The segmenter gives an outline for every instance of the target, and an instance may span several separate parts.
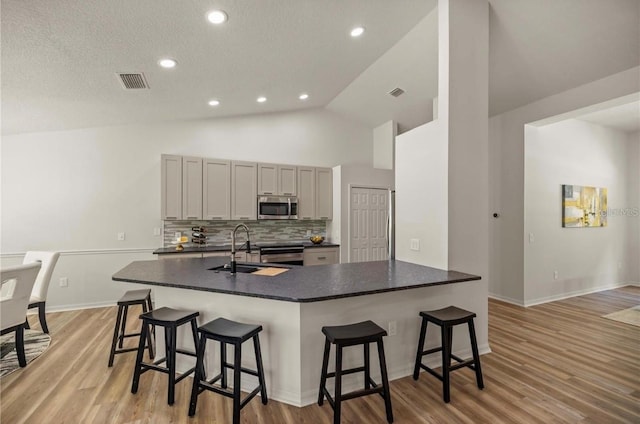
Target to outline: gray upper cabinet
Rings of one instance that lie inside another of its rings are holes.
[[[182,170],[182,219],[202,219],[202,204],[203,172],[202,170],[203,162],[202,158],[192,157],[183,157]]]
[[[257,163],[232,161],[231,166],[231,220],[253,220],[257,219]]]
[[[311,167],[297,167],[298,205],[298,219],[308,220],[315,219],[315,168]]]
[[[276,195],[295,196],[297,192],[297,182],[296,167],[289,165],[283,165],[260,163],[258,166],[258,194],[263,195]]]
[[[278,176],[278,188],[279,194],[287,196],[295,196],[297,193],[297,177],[296,173],[297,169],[295,166],[283,165],[279,165],[277,174]]]
[[[274,164],[269,164],[259,163],[258,166],[258,194],[263,195],[278,195],[278,166]]]
[[[315,187],[316,187],[315,194],[315,203],[316,219],[331,220],[332,218],[333,205],[332,204],[333,189],[332,168],[316,168],[315,178],[316,176]]]
[[[161,155],[161,218],[164,220],[178,220],[182,219],[182,157],[171,155]]]
[[[227,220],[231,219],[231,162],[226,160],[210,159],[203,159],[203,190],[202,194],[203,206],[203,219],[208,220]]]

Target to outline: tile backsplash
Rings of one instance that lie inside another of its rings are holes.
[[[249,221],[245,222],[237,221],[164,221],[163,247],[170,247],[175,239],[175,233],[180,232],[182,236],[188,237],[187,246],[191,244],[192,227],[205,227],[207,236],[207,245],[229,243],[231,239],[231,233],[236,224],[243,223],[250,229],[251,242],[296,241],[308,240],[307,232],[310,231],[312,235],[320,235],[326,237],[326,221],[318,220],[264,220],[262,221]],[[239,232],[239,240],[244,241],[244,234]]]

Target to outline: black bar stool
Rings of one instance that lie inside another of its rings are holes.
[[[154,370],[168,374],[168,405],[174,404],[175,389],[175,385],[194,371],[195,367],[190,369],[176,378],[176,353],[187,355],[195,357],[197,353],[177,348],[176,344],[177,334],[177,328],[184,324],[190,323],[193,335],[194,347],[197,346],[197,318],[200,312],[175,310],[167,307],[163,307],[140,315],[140,318],[143,322],[142,330],[134,372],[131,393],[137,393],[140,375],[149,370]],[[147,334],[149,325],[159,326],[164,327],[165,335],[165,348],[166,356],[151,363],[143,363],[144,343],[143,341]],[[162,362],[166,362],[166,367],[159,366]]]
[[[483,390],[484,386],[473,319],[477,314],[452,306],[438,310],[419,312],[422,319],[422,325],[418,344],[413,376],[414,380],[419,380],[420,367],[443,382],[443,399],[445,403],[450,403],[450,372],[465,367],[475,370],[477,387]],[[452,353],[452,331],[454,326],[466,323],[468,326],[473,358],[469,360],[463,360]],[[423,351],[428,321],[441,327],[442,346]],[[422,363],[422,356],[442,351],[442,374],[439,374],[432,369]],[[451,358],[456,360],[457,364],[451,365]]]
[[[268,401],[259,340],[259,334],[262,330],[262,325],[253,325],[236,322],[222,318],[218,318],[198,328],[200,335],[197,354],[196,374],[193,383],[189,412],[189,416],[195,416],[198,395],[206,389],[233,399],[233,424],[240,424],[240,410],[259,392],[261,393],[262,403],[266,405]],[[210,380],[207,379],[203,364],[207,339],[220,341],[221,373]],[[250,339],[253,339],[257,370],[246,369],[241,366],[242,343]],[[259,384],[251,393],[241,400],[241,372],[258,377]],[[234,364],[228,364],[226,358],[226,344],[232,344],[234,348]],[[228,368],[233,370],[233,391],[227,390],[227,379],[226,372]],[[220,380],[220,387],[213,385]]]
[[[129,348],[123,349],[123,344],[124,338],[141,336],[142,332],[126,334],[125,332],[128,310],[129,306],[138,305],[142,306],[143,313],[152,310],[151,297],[151,289],[137,290],[127,291],[117,303],[118,307],[118,313],[112,341],[108,366],[112,367],[115,355],[126,352],[137,351],[139,348]],[[146,332],[147,346],[150,358],[154,359],[154,353],[151,335],[155,335],[155,329],[151,332]]]
[[[384,398],[387,418],[388,423],[393,423],[393,417],[390,392],[387,373],[383,342],[383,337],[387,335],[386,331],[371,321],[364,322],[341,326],[326,326],[321,329],[326,337],[321,378],[318,401],[318,405],[322,406],[325,396],[334,410],[334,424],[340,423],[342,401],[367,395],[378,393]],[[345,370],[342,369],[342,351],[344,347],[362,344],[364,348],[364,366]],[[364,389],[342,394],[342,376],[358,372],[364,372]],[[370,365],[369,344],[374,342],[377,344],[382,382],[382,387],[375,383],[370,376]],[[331,343],[336,345],[336,361],[335,372],[327,373]],[[326,388],[326,378],[335,377],[335,399],[333,399]]]

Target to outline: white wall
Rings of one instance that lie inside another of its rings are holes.
[[[446,176],[448,175],[448,141],[443,134],[442,121],[436,120],[404,133],[396,137],[396,258],[400,260],[448,270],[448,184]],[[420,243],[420,251],[410,250],[410,239],[418,239]]]
[[[373,164],[374,168],[392,170],[394,167],[395,159],[394,148],[397,131],[397,126],[395,122],[391,120],[373,129]]]
[[[349,261],[349,241],[350,193],[351,187],[363,187],[393,189],[395,188],[393,171],[388,170],[376,169],[371,166],[355,165],[342,165],[333,168],[334,187],[333,192],[333,219],[328,225],[327,231],[330,236],[332,242],[340,244],[340,262],[345,263]]]
[[[263,115],[229,119],[203,120],[14,135],[2,138],[2,225],[1,246],[3,265],[21,260],[21,253],[27,250],[56,250],[64,252],[54,273],[50,293],[52,307],[73,306],[115,301],[119,295],[112,290],[111,275],[130,260],[154,257],[149,253],[163,244],[161,238],[153,235],[153,227],[160,227],[160,157],[162,153],[330,167],[340,164],[372,164],[372,129],[344,119],[329,111],[319,109],[298,112]],[[103,260],[113,250],[122,253],[117,262]],[[62,289],[56,283],[61,276],[69,277],[69,287]],[[126,241],[116,241],[117,232],[126,232]]]
[[[492,251],[490,263],[493,268],[490,271],[489,292],[494,297],[520,304],[524,302],[524,125],[529,123],[632,94],[640,91],[640,68],[637,67],[555,95],[491,118],[489,138],[495,160],[501,161],[499,170],[492,169],[490,173],[489,196],[495,212],[500,213],[500,218],[493,221],[491,228]]]
[[[524,290],[524,303],[528,305],[624,284],[631,275],[630,264],[627,255],[631,246],[631,225],[640,218],[610,214],[607,227],[591,228],[562,228],[561,188],[563,184],[603,187],[608,189],[608,208],[613,211],[626,209],[629,204],[628,166],[638,169],[639,163],[628,163],[630,149],[627,134],[597,125],[577,120],[571,119],[540,127],[526,125],[525,130],[525,201]],[[554,271],[558,271],[558,280],[554,279]]]

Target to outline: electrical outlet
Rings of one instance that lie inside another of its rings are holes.
[[[161,233],[161,229],[158,227],[154,227],[153,231],[153,235],[156,236],[160,236]]]
[[[306,233],[307,236],[311,236],[312,233],[311,230],[307,230]]]
[[[66,277],[60,277],[59,282],[59,286],[62,287],[68,287],[68,278]]]
[[[124,241],[126,236],[125,232],[119,232],[117,235],[117,240],[120,241]]]
[[[418,239],[411,239],[410,242],[410,250],[417,251],[421,250],[420,249],[420,240]]]
[[[533,233],[529,233],[529,243],[534,243],[535,239],[534,235]]]
[[[388,326],[388,330],[389,336],[395,336],[397,333],[397,322],[395,321],[389,321]]]
[[[174,235],[175,239],[180,239],[181,237],[181,232],[175,232]]]
[[[557,270],[553,272],[554,281],[555,279],[556,281],[559,277],[559,274]]]

